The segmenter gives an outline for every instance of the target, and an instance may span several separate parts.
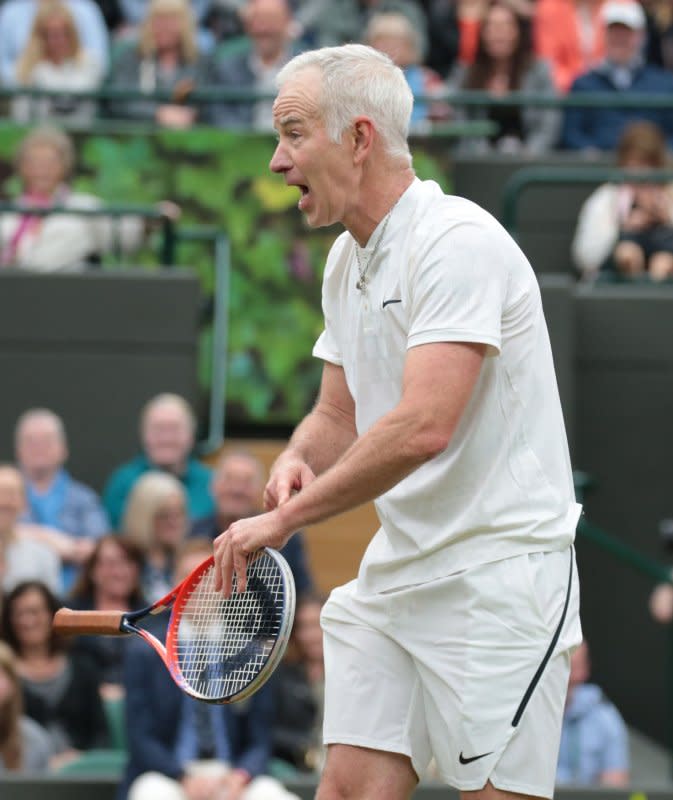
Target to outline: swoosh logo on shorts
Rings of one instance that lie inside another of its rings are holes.
[[[401,299],[390,299],[388,300],[384,300],[382,304],[382,308],[384,308],[388,305],[390,304],[401,303]]]
[[[483,758],[491,754],[492,751],[486,753],[471,757],[465,758],[463,755],[462,750],[459,756],[459,762],[464,765],[468,764]]]

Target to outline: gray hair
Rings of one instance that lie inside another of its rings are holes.
[[[140,414],[140,427],[142,432],[146,424],[148,416],[157,408],[164,405],[172,406],[179,409],[183,413],[189,424],[193,435],[195,434],[197,426],[197,421],[196,416],[189,402],[183,397],[175,393],[166,392],[157,395],[150,399],[144,406]]]
[[[359,44],[348,44],[336,47],[327,47],[305,52],[295,57],[282,68],[276,79],[279,88],[299,73],[312,68],[320,70],[322,91],[318,102],[327,133],[331,141],[340,142],[343,134],[357,116],[369,116],[383,141],[385,150],[391,157],[400,158],[410,165],[411,159],[407,140],[413,103],[413,96],[403,73],[388,56],[368,46]]]
[[[45,125],[34,129],[26,135],[19,145],[15,158],[15,168],[20,169],[22,163],[32,147],[39,146],[49,146],[55,151],[63,166],[63,174],[65,178],[70,176],[74,167],[75,159],[75,151],[73,141],[64,131],[49,125]]]
[[[67,445],[67,439],[64,422],[56,413],[46,408],[31,408],[22,413],[19,417],[16,423],[14,432],[15,438],[15,443],[17,443],[24,428],[27,424],[35,420],[46,420],[52,424],[57,435],[64,445]]]

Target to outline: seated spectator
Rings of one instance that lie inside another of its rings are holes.
[[[625,787],[629,784],[629,766],[628,733],[625,723],[615,706],[605,696],[597,685],[589,683],[590,665],[588,646],[584,641],[572,655],[568,694],[563,721],[557,776],[557,786],[562,784]]]
[[[324,664],[322,630],[320,624],[320,613],[323,603],[316,596],[304,596],[297,604],[294,624],[287,651],[274,677],[276,687],[277,705],[274,726],[274,756],[291,765],[299,771],[320,771],[324,758],[321,733],[324,703]]]
[[[653,280],[661,280],[673,277],[673,186],[660,183],[603,184],[589,196],[581,208],[572,245],[573,260],[585,279],[593,279],[601,270],[631,277],[649,276]],[[627,125],[618,144],[617,161],[619,167],[641,171],[664,169],[668,161],[665,138],[657,125],[644,121]]]
[[[28,42],[35,17],[39,8],[47,4],[46,0],[6,0],[0,6],[0,81],[6,85],[15,85],[17,74],[17,64]],[[91,0],[64,0],[72,14],[83,49],[95,59],[103,73],[107,70],[109,53],[108,34],[104,19],[96,3]]]
[[[220,458],[213,472],[211,483],[211,491],[215,504],[215,512],[194,522],[189,536],[215,538],[237,520],[259,514],[262,509],[262,495],[266,478],[265,470],[262,462],[249,452],[237,451],[226,454]],[[294,577],[296,591],[299,597],[313,591],[313,582],[306,561],[304,536],[301,532],[296,532],[290,539],[281,551],[288,562]]]
[[[142,592],[149,603],[153,603],[167,594],[173,587],[173,577],[175,566],[175,553],[187,535],[188,525],[185,490],[179,480],[170,474],[151,472],[139,478],[131,491],[121,527],[123,533],[143,554],[141,581]]]
[[[70,596],[68,606],[76,610],[123,611],[137,610],[148,604],[141,591],[140,578],[144,562],[143,553],[140,548],[124,537],[116,535],[107,535],[97,541],[94,550],[85,564]],[[129,639],[125,637],[97,636],[79,636],[74,643],[75,649],[89,654],[97,667],[103,698],[119,697],[122,684],[122,673],[123,655]]]
[[[548,61],[552,67],[553,77],[558,91],[565,93],[569,90],[574,80],[600,63],[605,55],[604,23],[601,14],[604,0],[536,0],[533,18],[533,38],[535,50],[538,56]]]
[[[39,773],[47,770],[50,756],[50,744],[48,735],[36,722],[23,714],[23,695],[14,654],[7,644],[0,642],[0,725],[0,776],[4,773]]]
[[[131,43],[129,47],[121,48],[111,70],[108,84],[111,88],[139,90],[150,94],[161,89],[172,92],[172,102],[151,99],[111,101],[108,106],[109,113],[116,117],[153,121],[162,126],[174,128],[188,128],[196,121],[197,111],[183,102],[191,90],[205,81],[209,62],[199,51],[195,35],[194,20],[190,4],[187,0],[150,0],[138,40]]]
[[[12,103],[11,112],[14,119],[22,123],[54,118],[69,122],[88,123],[95,117],[96,103],[68,97],[67,93],[92,90],[98,87],[103,78],[103,68],[95,58],[82,48],[74,19],[66,4],[55,1],[42,5],[35,16],[29,39],[17,65],[16,84],[20,86],[57,91],[63,90],[64,95],[57,98],[32,98],[28,96],[15,98]]]
[[[61,592],[61,564],[59,558],[53,549],[22,531],[19,521],[26,508],[26,501],[24,483],[20,472],[11,465],[0,465],[0,548],[2,559],[2,588],[6,592],[14,588],[17,584],[26,580],[41,580],[55,593]]]
[[[18,420],[15,430],[15,450],[17,463],[24,477],[28,507],[24,519],[32,523],[53,528],[74,538],[73,549],[74,561],[63,565],[63,590],[68,592],[77,572],[77,568],[91,553],[95,540],[110,530],[110,525],[99,498],[92,489],[77,481],[64,468],[69,455],[64,424],[60,417],[50,410],[37,408],[25,411]]]
[[[82,751],[107,744],[107,725],[99,692],[99,680],[95,665],[84,654],[66,652],[62,642],[52,631],[52,619],[60,604],[43,583],[32,581],[18,584],[7,596],[2,618],[2,636],[17,655],[17,666],[22,685],[25,713],[43,727],[49,735],[51,744],[51,767],[58,767],[76,759]]]
[[[594,69],[578,77],[572,84],[571,94],[577,95],[589,92],[602,92],[615,94],[615,100],[633,94],[673,94],[673,73],[643,62],[642,53],[644,41],[645,15],[641,5],[633,0],[610,0],[603,8],[606,49],[605,61]],[[590,151],[614,149],[627,123],[639,119],[646,119],[661,127],[670,145],[673,141],[673,109],[601,107],[569,107],[565,110],[562,143],[566,149]]]
[[[673,71],[673,4],[668,0],[644,0],[643,4],[646,11],[647,27],[647,35],[645,53],[647,63],[656,65]]]
[[[121,795],[132,800],[217,800],[224,797],[228,800],[287,800],[298,799],[267,774],[271,752],[271,726],[274,710],[274,685],[269,681],[244,704],[212,705],[197,701],[182,693],[158,659],[157,654],[142,641],[134,640],[129,643],[125,664],[125,678],[129,759]],[[186,543],[176,563],[175,582],[182,580],[212,552],[212,543],[207,539],[194,539]]]
[[[150,470],[160,470],[173,474],[182,482],[187,493],[189,518],[193,519],[213,513],[214,507],[209,489],[211,470],[191,455],[195,443],[196,419],[188,402],[179,395],[167,393],[152,398],[141,411],[140,430],[142,453],[113,472],[108,480],[103,493],[103,502],[114,529],[119,527],[129,492],[138,478]]]
[[[150,0],[118,0],[121,18],[116,28],[115,33],[117,37],[121,38],[134,35],[146,19]],[[221,4],[221,0],[214,3],[210,0],[191,0],[190,4],[197,28],[198,45],[200,52],[207,53],[211,51],[215,43],[214,35],[209,29],[206,24],[212,8]]]
[[[289,0],[248,0],[241,12],[245,31],[250,46],[242,51],[214,58],[208,83],[223,88],[248,89],[273,96],[276,92],[275,77],[280,70],[298,51],[292,42],[294,27]],[[210,122],[220,127],[265,130],[273,130],[272,99],[253,102],[225,102],[212,104],[208,112]]]
[[[504,96],[513,91],[552,95],[556,94],[548,63],[536,58],[531,48],[528,24],[513,11],[507,3],[496,0],[490,4],[481,28],[478,50],[475,61],[471,66],[457,65],[450,80],[455,89],[486,91],[495,98]],[[461,150],[469,152],[484,152],[490,150],[513,153],[518,152],[540,154],[552,149],[558,138],[561,121],[558,109],[537,107],[496,106],[492,105],[487,108],[467,107],[455,111],[456,119],[487,119],[497,124],[498,130],[489,138],[469,138],[460,143]]]
[[[81,271],[95,259],[117,247],[126,253],[141,246],[144,231],[142,220],[136,217],[124,217],[117,221],[103,216],[80,216],[76,214],[50,214],[44,217],[22,212],[1,214],[0,219],[0,266],[10,266],[43,272],[66,271]],[[21,143],[16,161],[18,175],[22,188],[20,196],[16,199],[18,206],[45,209],[55,206],[71,209],[93,209],[101,207],[101,201],[92,195],[75,193],[68,184],[74,165],[74,150],[72,141],[64,132],[48,127],[41,127],[30,132]]]
[[[426,129],[432,120],[447,119],[449,110],[447,104],[438,102],[430,104],[417,98],[441,93],[446,89],[438,73],[421,64],[420,38],[409,19],[403,13],[380,13],[372,16],[366,29],[365,42],[372,47],[388,55],[395,64],[401,68],[414,96],[414,104],[410,121],[411,129]]]

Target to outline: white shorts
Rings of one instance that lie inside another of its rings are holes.
[[[582,640],[579,618],[579,589],[573,547],[566,551],[525,555],[483,565],[437,580],[376,595],[359,596],[356,580],[333,591],[322,611],[326,669],[324,743],[341,743],[408,755],[419,777],[423,777],[433,757],[442,780],[461,790],[481,789],[489,779],[496,788],[542,797],[553,797],[563,711],[567,692],[570,653]]]

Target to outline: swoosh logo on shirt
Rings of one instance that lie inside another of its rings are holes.
[[[464,765],[468,764],[483,758],[491,754],[492,751],[482,754],[471,757],[464,757],[461,750],[459,757],[459,762]]]
[[[390,304],[401,303],[401,299],[390,299],[388,300],[384,300],[382,304],[382,308],[384,308],[388,305]]]

